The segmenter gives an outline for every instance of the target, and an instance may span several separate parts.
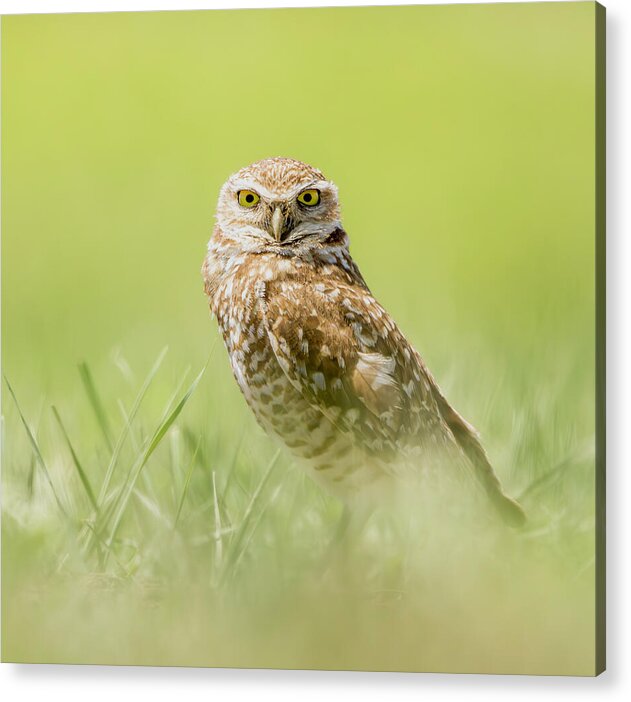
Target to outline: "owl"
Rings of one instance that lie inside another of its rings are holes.
[[[520,505],[505,494],[474,428],[450,405],[420,356],[387,312],[374,297],[349,252],[349,238],[342,225],[337,187],[314,167],[290,158],[271,158],[251,164],[231,176],[220,190],[214,229],[202,268],[205,292],[226,347],[235,379],[262,429],[279,440],[299,459],[314,479],[344,501],[401,478],[407,472],[435,470],[437,466],[458,466],[474,474],[491,503],[508,523],[518,526],[526,519]]]

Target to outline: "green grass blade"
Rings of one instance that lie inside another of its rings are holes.
[[[78,366],[79,372],[90,403],[97,419],[97,422],[108,446],[111,452],[113,448],[109,423],[99,395],[96,388],[90,369],[86,362],[81,362]]]
[[[160,420],[160,423],[164,421],[170,412],[171,407],[180,393],[190,372],[191,368],[192,367],[188,366],[185,371],[182,377],[165,406],[165,410]]]
[[[125,577],[129,577],[129,571],[112,550],[110,546],[106,543],[100,534],[95,531],[93,525],[87,522],[86,527],[93,535],[94,539],[100,547],[104,550],[108,558],[110,554]],[[104,566],[104,560],[101,564],[102,569]]]
[[[196,448],[192,456],[187,472],[184,484],[182,490],[173,524],[174,530],[177,526],[185,500],[189,485],[196,463],[196,459],[201,443],[202,437],[200,436]]]
[[[59,509],[66,518],[70,518],[61,501],[55,488],[47,466],[37,442],[20,407],[13,389],[5,375],[4,380],[16,406],[19,415],[28,437],[37,460],[49,485],[55,500]]]
[[[262,493],[277,463],[281,451],[278,449],[272,458],[249,502],[247,506],[236,534],[230,546],[230,550],[222,576],[222,582],[229,575],[231,570],[241,558],[244,546],[244,543],[248,528],[253,512],[259,501]]]
[[[244,424],[239,435],[238,439],[235,444],[230,463],[228,468],[227,475],[224,481],[223,489],[222,491],[224,495],[228,494],[234,480],[234,476],[236,472],[236,468],[237,462],[246,433],[246,425]]]
[[[519,501],[524,501],[528,499],[530,495],[543,487],[547,487],[551,481],[557,479],[561,476],[568,470],[576,467],[576,460],[573,456],[563,460],[547,472],[534,480],[522,491],[516,499]]]
[[[154,433],[143,453],[139,456],[130,473],[130,480],[123,486],[107,544],[112,544],[128,505],[130,497],[143,468],[187,403],[202,377],[205,371],[206,365],[192,383],[184,395],[173,409],[167,413]]]
[[[252,526],[243,542],[241,549],[234,562],[234,567],[237,567],[242,557],[247,551],[262,518],[266,510],[276,499],[282,487],[282,478],[281,480],[266,503],[253,520]]]
[[[174,500],[176,501],[176,509],[177,507],[177,495],[181,494],[182,488],[182,472],[181,468],[183,464],[182,453],[182,438],[181,433],[176,427],[169,435],[169,449],[170,459],[168,463],[170,473],[171,485]],[[184,471],[184,476],[186,475],[186,471]]]
[[[123,403],[119,398],[117,404],[125,426],[123,430],[129,436],[129,440],[134,453],[140,453],[140,445],[137,438],[134,433],[130,413],[129,415]]]
[[[99,493],[98,501],[98,505],[101,506],[107,494],[123,446],[131,429],[131,425],[134,420],[143,400],[161,365],[168,350],[166,346],[160,353],[149,372],[133,404],[132,408],[120,433],[118,438]]]
[[[185,394],[176,406],[164,419],[152,438],[147,449],[146,455],[147,460],[157,447],[173,423],[177,418],[190,397],[196,388],[205,370],[205,367],[195,379]]]
[[[152,499],[137,487],[136,487],[132,493],[134,497],[155,519],[166,527],[170,527],[171,523],[162,511],[156,501]]]
[[[98,508],[95,496],[88,478],[75,451],[56,406],[52,406],[52,411],[63,435],[71,455],[80,480],[93,507],[98,514]]]
[[[217,570],[221,568],[223,557],[223,547],[222,532],[221,515],[220,511],[216,483],[216,475],[213,469],[212,474],[213,500],[215,528],[215,561]]]
[[[137,462],[133,462],[132,468],[126,476],[121,487],[112,499],[108,499],[107,491],[104,491],[104,498],[109,500],[107,508],[101,511],[101,518],[97,531],[102,534],[107,530],[107,526],[118,507],[121,501],[126,494],[128,486],[134,474]],[[138,409],[140,402],[134,404],[133,413],[128,416],[123,405],[120,402],[120,409],[125,423],[123,439],[129,435],[134,451],[140,456],[142,451],[137,442],[132,430],[132,422]],[[176,389],[166,404],[164,412],[159,421],[159,425],[164,421],[177,397],[180,392],[190,368],[188,368],[178,384]],[[162,353],[148,377],[146,384],[147,389],[154,374],[162,359],[163,355]],[[141,400],[144,394],[141,390],[138,399]],[[167,352],[165,347],[163,353]]]
[[[99,520],[92,531],[93,538],[89,546],[90,550],[94,549],[98,544],[96,537],[103,538],[103,534],[117,504],[117,499],[108,495],[112,479],[119,461],[122,449],[128,437],[131,436],[134,447],[137,450],[133,435],[131,431],[133,422],[138,412],[146,394],[154,379],[168,351],[168,347],[164,347],[151,368],[136,398],[128,415],[120,402],[124,423],[111,456],[99,493],[97,501],[99,512]]]

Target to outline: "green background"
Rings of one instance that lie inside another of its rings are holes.
[[[194,651],[168,625],[178,605],[193,618],[208,615],[206,599],[161,600],[163,648],[154,648],[156,633],[121,650],[112,641],[133,641],[109,608],[86,605],[91,628],[109,635],[63,634],[81,617],[72,607],[52,622],[16,595],[7,617],[8,596],[23,591],[23,577],[54,572],[74,537],[56,533],[49,499],[32,488],[40,472],[12,399],[3,388],[5,424],[4,658],[54,660],[475,670],[482,672],[592,672],[593,666],[594,189],[595,4],[573,2],[455,6],[17,16],[2,19],[2,365],[60,491],[80,521],[88,513],[68,475],[75,471],[49,410],[57,405],[90,479],[98,486],[107,464],[106,448],[82,388],[76,363],[88,362],[113,432],[122,423],[117,401],[129,405],[161,347],[170,347],[147,413],[171,396],[184,369],[202,367],[217,335],[209,316],[199,273],[219,188],[232,171],[268,156],[290,156],[314,164],[338,185],[352,252],[372,290],[415,344],[456,406],[477,426],[511,494],[529,493],[534,524],[517,557],[525,592],[506,589],[510,612],[522,607],[526,633],[502,632],[501,618],[483,618],[493,633],[472,659],[450,645],[460,635],[447,606],[434,624],[446,641],[412,656],[328,651],[311,621],[276,632],[277,656],[262,651],[256,622],[234,639],[253,642],[249,653],[220,654],[204,639]],[[219,477],[241,431],[248,437],[241,461],[243,496],[233,498],[233,516],[245,505],[262,472],[256,458],[274,449],[256,428],[232,380],[224,350],[218,346],[179,428],[201,437]],[[251,539],[248,568],[271,539],[293,564],[291,587],[305,575],[299,540],[281,539],[274,525],[293,518],[282,489]],[[151,459],[155,504],[184,480],[167,477],[199,459],[185,442],[179,462],[162,446]],[[160,569],[174,554],[150,550],[143,530],[133,536],[141,564],[125,582]],[[293,473],[298,499],[326,520],[338,507]],[[483,613],[486,601],[476,569],[470,607]],[[195,494],[210,496],[205,463],[191,481]],[[98,571],[82,556],[72,557],[69,573]],[[354,639],[358,624],[341,620],[339,640]],[[263,581],[276,592],[280,576],[266,564]],[[420,651],[402,616],[400,640]],[[59,599],[67,604],[78,585],[58,585]],[[252,606],[263,618],[280,605],[257,601]],[[193,541],[193,527],[181,533],[180,555]],[[143,517],[129,513],[125,527],[133,534]],[[384,624],[361,611],[375,637]],[[305,545],[322,538],[317,529],[305,534]],[[150,430],[138,427],[138,446]],[[307,641],[298,656],[293,640]],[[227,614],[227,629],[241,631]],[[302,591],[295,601],[313,605]],[[42,612],[53,606],[41,595]]]

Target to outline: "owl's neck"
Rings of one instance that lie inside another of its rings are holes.
[[[322,275],[337,278],[348,284],[353,284],[368,288],[350,254],[348,236],[342,228],[337,228],[321,239],[310,241],[306,239],[287,246],[270,244],[259,242],[244,242],[225,233],[217,226],[209,243],[207,255],[202,270],[207,295],[212,299],[217,291],[225,282],[237,279],[252,285],[262,282],[298,277],[303,278]]]

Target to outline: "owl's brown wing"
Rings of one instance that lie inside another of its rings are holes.
[[[446,452],[459,464],[465,455],[494,506],[508,523],[519,526],[526,520],[520,505],[506,496],[475,431],[448,402],[419,356],[386,312],[365,288],[359,285],[319,282],[312,285],[296,282],[268,282],[261,296],[266,329],[276,357],[291,383],[340,430],[383,459],[420,450],[422,456],[431,456],[433,452]]]
[[[443,444],[456,447],[455,439],[442,418],[434,393],[432,381],[418,356],[386,312],[364,287],[339,282],[306,284],[302,281],[270,281],[261,297],[266,328],[276,357],[290,381],[312,405],[316,407],[342,431],[352,436],[360,444],[384,458],[414,446]]]

